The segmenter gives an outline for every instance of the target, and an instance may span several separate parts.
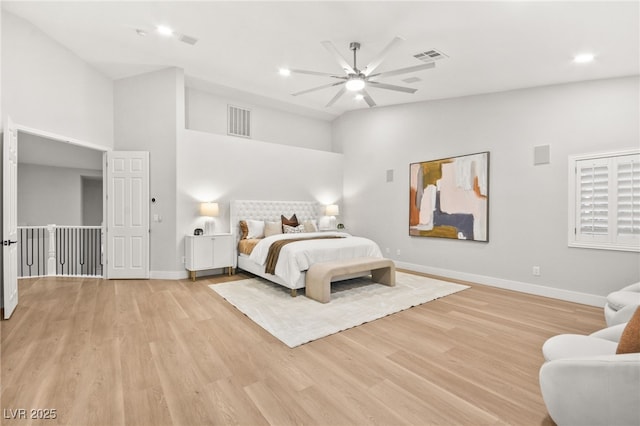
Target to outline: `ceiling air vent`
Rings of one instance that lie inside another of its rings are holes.
[[[435,49],[431,49],[414,55],[415,58],[424,62],[433,62],[437,60],[443,59],[449,57],[445,54]]]
[[[410,78],[402,79],[403,82],[410,84],[422,81],[423,80],[417,77],[408,77]]]
[[[251,138],[251,110],[239,107],[228,105],[228,134],[230,135]]]
[[[199,40],[195,38],[187,35],[181,34],[177,36],[180,41],[190,45],[195,45],[198,41]]]

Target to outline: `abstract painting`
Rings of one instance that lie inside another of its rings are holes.
[[[473,154],[410,164],[410,180],[409,235],[416,236],[446,238],[488,242],[489,151]]]

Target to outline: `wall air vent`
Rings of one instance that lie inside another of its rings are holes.
[[[433,62],[437,60],[444,59],[449,56],[435,49],[430,49],[428,50],[414,55],[415,58],[424,62]]]
[[[251,110],[239,107],[228,105],[228,135],[250,138],[251,136]]]

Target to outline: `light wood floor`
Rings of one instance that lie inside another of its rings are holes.
[[[191,281],[140,281],[48,278],[20,280],[20,303],[11,320],[1,322],[2,424],[137,425],[210,425],[214,424],[273,425],[303,424],[308,425],[532,425],[551,424],[539,391],[538,370],[543,361],[540,349],[546,338],[564,332],[587,333],[605,326],[601,309],[477,285],[464,291],[292,349],[278,341],[210,290],[208,284],[248,277],[242,274]],[[10,410],[56,409],[56,420],[6,420]]]

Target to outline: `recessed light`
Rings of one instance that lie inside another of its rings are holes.
[[[289,76],[291,75],[291,71],[288,69],[284,68],[280,68],[279,70],[279,74],[283,76]]]
[[[171,36],[174,34],[174,30],[168,26],[160,25],[156,27],[156,31],[160,34],[164,35],[165,36]]]
[[[588,63],[593,61],[595,57],[593,54],[589,53],[583,53],[585,54],[580,54],[575,56],[573,61],[576,63]]]
[[[354,99],[358,101],[365,99],[363,98],[365,97],[361,94],[357,94]]]

